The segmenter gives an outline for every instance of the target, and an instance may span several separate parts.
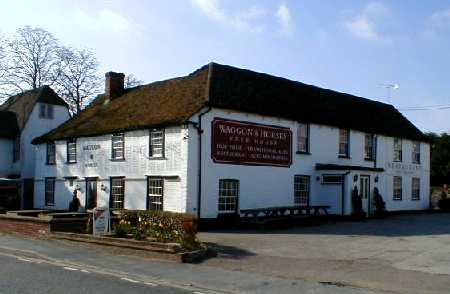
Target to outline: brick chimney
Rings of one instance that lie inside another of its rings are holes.
[[[105,94],[109,100],[112,100],[120,96],[124,93],[124,79],[125,75],[122,73],[111,72],[107,72],[105,75]]]

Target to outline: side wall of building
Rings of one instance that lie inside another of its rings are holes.
[[[116,161],[111,159],[112,154],[111,147],[111,135],[107,135],[77,139],[77,162],[72,164],[67,163],[67,141],[56,141],[56,165],[46,165],[46,144],[37,145],[35,192],[35,207],[46,208],[67,209],[75,189],[79,188],[79,196],[82,208],[86,205],[86,178],[93,178],[97,179],[97,202],[99,206],[109,206],[111,188],[110,183],[111,177],[125,177],[125,201],[124,205],[126,209],[146,209],[147,203],[147,177],[158,177],[164,179],[164,210],[180,212],[186,211],[188,139],[187,127],[167,127],[165,131],[165,158],[155,158],[149,157],[149,130],[141,130],[124,133],[124,160]],[[56,177],[55,192],[55,205],[50,207],[45,205],[45,177]],[[74,181],[68,177],[77,177]]]
[[[0,177],[6,177],[11,174],[17,173],[17,170],[14,169],[13,156],[13,140],[11,139],[4,138],[0,138]]]

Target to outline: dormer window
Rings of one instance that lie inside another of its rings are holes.
[[[55,144],[54,142],[51,142],[47,143],[47,151],[46,162],[48,165],[52,165],[56,164],[56,159]]]
[[[151,129],[150,132],[149,152],[149,156],[153,158],[163,158],[164,156],[164,129]]]
[[[67,141],[67,162],[70,163],[76,163],[77,159],[77,150],[76,139],[72,139]]]
[[[402,140],[399,138],[394,138],[394,142],[393,155],[394,153],[393,161],[397,162],[401,162],[402,160]]]
[[[117,134],[113,134],[111,139],[112,141],[112,159],[115,160],[123,160],[124,158],[124,135],[123,133],[119,133]]]
[[[54,115],[54,109],[53,105],[44,103],[40,103],[39,110],[39,118],[48,119],[53,119]]]

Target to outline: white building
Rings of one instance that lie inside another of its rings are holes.
[[[105,206],[130,209],[157,209],[198,214],[202,218],[215,218],[222,214],[236,213],[240,209],[290,205],[331,205],[331,214],[352,214],[351,192],[355,186],[363,197],[364,210],[372,212],[373,189],[377,187],[384,198],[388,211],[428,209],[429,199],[430,148],[422,133],[391,105],[242,69],[212,63],[187,76],[123,90],[123,74],[111,73],[106,74],[106,92],[78,116],[51,132],[34,140],[37,147],[34,207],[66,209],[75,189],[80,189],[82,207]]]
[[[32,139],[36,137],[44,134],[57,127],[64,122],[69,119],[68,105],[48,86],[44,86],[33,90],[27,91],[9,98],[0,107],[0,178],[7,179],[18,179],[21,184],[23,193],[22,208],[33,208],[34,177],[35,165],[36,161],[35,154],[36,147],[31,144]]]

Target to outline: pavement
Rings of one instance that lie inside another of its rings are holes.
[[[363,222],[343,222],[314,226],[272,231],[223,231],[200,233],[200,239],[216,249],[219,253],[218,258],[208,260],[202,265],[224,269],[256,273],[288,279],[299,279],[309,282],[316,282],[391,293],[450,293],[450,214],[436,213],[393,216],[382,220],[370,220]]]
[[[343,293],[358,294],[381,293],[365,289],[360,289],[343,285],[337,285],[326,283],[309,282],[301,279],[286,278],[252,272],[225,269],[218,267],[213,267],[203,264],[182,264],[148,259],[144,255],[138,256],[122,250],[118,251],[109,247],[55,240],[39,240],[29,239],[8,235],[0,235],[0,260],[2,267],[0,278],[0,294],[3,288],[9,290],[3,293],[63,293],[67,287],[75,287],[78,283],[81,291],[72,293],[100,293],[91,285],[110,289],[106,284],[112,281],[117,288],[113,287],[110,293],[187,293],[199,294],[228,293],[294,293],[319,294],[339,294]],[[26,263],[27,269],[22,273],[23,268],[16,263]],[[123,287],[129,287],[130,290],[122,291]],[[4,267],[3,260],[7,260]],[[73,283],[66,282],[73,279]]]

